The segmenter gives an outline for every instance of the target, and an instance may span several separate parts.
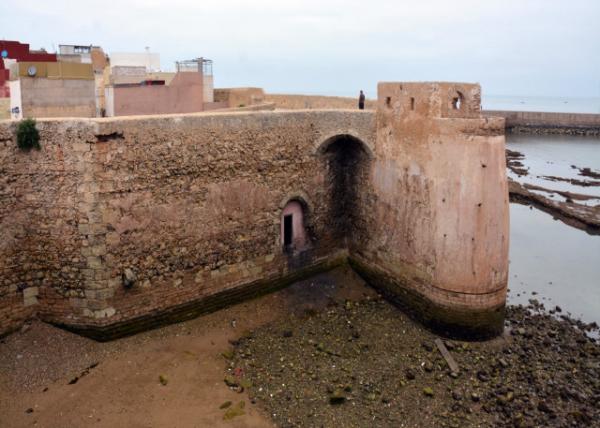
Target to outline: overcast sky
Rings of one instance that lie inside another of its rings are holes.
[[[146,46],[161,54],[162,69],[172,69],[174,60],[203,56],[214,59],[215,86],[260,86],[271,92],[285,92],[353,95],[361,88],[374,97],[377,81],[449,80],[482,83],[484,94],[600,97],[600,0],[420,0],[416,1],[350,0],[121,0],[117,1],[59,0],[0,0],[0,38],[30,43],[32,47],[51,50],[59,44],[94,44],[102,46],[108,52],[143,51]]]

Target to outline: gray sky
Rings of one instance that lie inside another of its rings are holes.
[[[50,50],[59,44],[98,44],[108,51],[143,51],[145,46],[161,54],[162,69],[172,69],[174,60],[202,56],[214,59],[215,86],[260,86],[271,92],[319,93],[338,95],[353,95],[361,88],[374,97],[377,81],[438,80],[480,82],[485,93],[497,95],[600,96],[600,0],[420,0],[416,1],[350,0],[167,0],[72,1],[62,0],[0,0],[0,38],[17,40]]]

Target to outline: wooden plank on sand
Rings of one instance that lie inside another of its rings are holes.
[[[441,339],[437,338],[436,340],[435,338],[435,343],[448,365],[451,371],[456,373],[460,370],[459,369],[458,365],[446,347]]]

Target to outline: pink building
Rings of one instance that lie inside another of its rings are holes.
[[[106,89],[106,116],[144,115],[178,113],[187,113],[203,111],[203,78],[201,72],[178,72],[169,85],[165,85],[163,81],[146,81],[139,84],[117,84]]]
[[[125,83],[121,84],[115,82],[105,90],[106,116],[113,116],[190,113],[222,107],[219,103],[213,103],[212,61],[202,58],[189,61],[177,62],[177,72],[170,82],[145,74],[146,80],[135,82],[135,75],[130,78],[136,83]]]

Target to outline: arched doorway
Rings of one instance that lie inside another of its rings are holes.
[[[369,185],[369,177],[372,152],[362,141],[352,135],[342,134],[328,139],[320,148],[320,152],[325,159],[327,174],[327,184],[329,196],[329,216],[332,227],[333,236],[338,240],[342,240],[345,245],[350,245],[366,233],[366,217],[364,212]]]
[[[285,252],[291,253],[302,250],[307,246],[308,241],[308,237],[305,224],[305,210],[303,205],[299,201],[294,199],[289,201],[282,210],[281,219],[281,230],[280,239],[282,247]]]

